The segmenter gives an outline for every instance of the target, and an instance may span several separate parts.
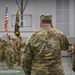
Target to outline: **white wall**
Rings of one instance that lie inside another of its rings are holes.
[[[35,11],[36,23],[37,27],[39,27],[39,25],[40,15],[43,14],[47,13],[52,15],[53,26],[54,24],[55,26],[55,15],[56,11],[55,13],[56,9],[55,6],[56,8],[56,4],[55,0],[36,0],[35,7]]]
[[[32,16],[32,27],[26,27],[20,28],[22,38],[23,37],[29,37],[33,31],[34,31],[40,28],[40,22],[39,24],[40,20],[40,15],[44,13],[48,13],[52,15],[52,21],[54,26],[56,27],[56,0],[29,0],[25,10],[24,13],[25,14],[31,14]],[[15,1],[16,0],[1,0],[0,3],[0,36],[1,38],[4,34],[5,36],[4,28],[5,14],[5,6],[8,5],[8,12],[10,20],[9,23],[9,35],[12,35],[14,38],[14,34],[13,30],[14,32],[14,27],[11,26],[11,16],[16,13],[16,9],[17,5]],[[69,36],[72,37],[74,37],[74,11],[73,13],[74,5],[74,0],[70,0],[70,14],[69,12],[70,16],[70,32],[69,30],[70,34]],[[18,0],[19,2],[20,5],[20,0]],[[25,1],[27,0],[23,0]]]
[[[29,0],[25,10],[24,13],[25,14],[31,14],[32,16],[32,27],[26,27],[20,28],[20,31],[22,31],[21,34],[22,37],[26,37],[30,36],[31,33],[37,29],[41,28],[40,27],[40,22],[39,24],[40,20],[40,15],[44,13],[48,13],[52,15],[53,15],[53,23],[55,26],[55,11],[54,13],[55,9],[55,3],[56,5],[55,0]],[[0,18],[1,16],[0,21],[0,37],[1,37],[5,34],[4,29],[5,14],[5,8],[7,4],[8,6],[8,12],[10,20],[9,23],[9,34],[13,36],[14,36],[13,31],[14,31],[14,27],[11,26],[11,16],[16,13],[16,8],[17,6],[15,0],[1,0],[0,3]],[[19,1],[21,0],[17,0]]]

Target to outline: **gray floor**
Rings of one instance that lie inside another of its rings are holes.
[[[75,74],[72,70],[72,59],[69,57],[62,57],[62,64],[64,69],[65,75],[75,75]]]
[[[0,75],[25,75],[21,67],[21,66],[16,67],[15,65],[13,69],[7,69],[5,62],[2,63],[0,63]],[[65,75],[75,75],[75,74],[72,70],[71,58],[67,57],[62,57],[62,63],[65,73]]]

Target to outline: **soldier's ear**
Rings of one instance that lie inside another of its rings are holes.
[[[42,23],[40,21],[40,27],[42,27]]]

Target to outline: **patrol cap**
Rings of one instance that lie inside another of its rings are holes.
[[[52,15],[47,14],[43,14],[40,16],[40,20],[44,23],[52,23]]]

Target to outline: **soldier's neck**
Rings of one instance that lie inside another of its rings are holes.
[[[52,28],[51,25],[52,24],[47,23],[49,24],[44,23],[42,26],[42,28],[47,27]]]

